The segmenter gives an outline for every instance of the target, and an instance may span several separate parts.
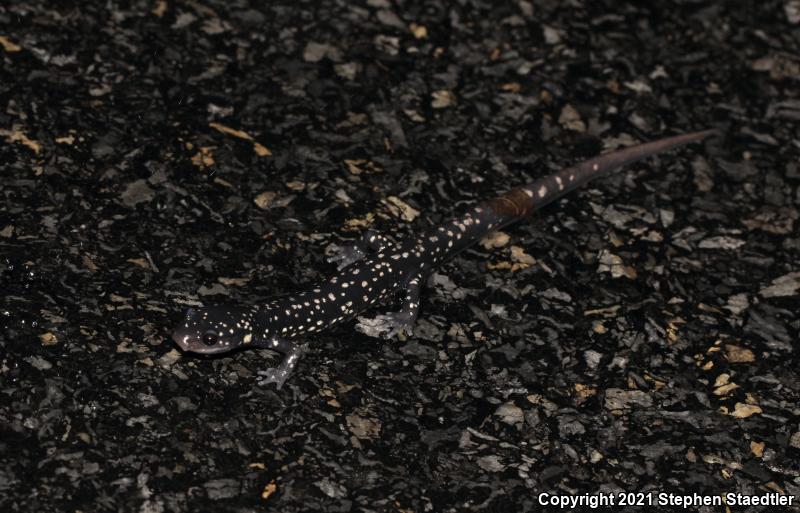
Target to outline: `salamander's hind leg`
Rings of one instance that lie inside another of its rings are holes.
[[[279,366],[259,371],[258,375],[265,377],[257,383],[263,386],[271,383],[275,383],[279,391],[282,388],[283,384],[293,371],[302,355],[307,349],[306,345],[298,345],[284,339],[278,338],[274,338],[263,342],[254,343],[255,347],[267,348],[278,352],[284,355],[282,362]]]
[[[376,337],[392,338],[394,335],[403,331],[411,337],[413,334],[413,327],[416,321],[418,315],[420,298],[420,277],[416,277],[409,281],[406,290],[406,295],[402,303],[402,307],[400,311],[379,315],[371,319],[359,316],[356,328],[359,331],[369,336]]]
[[[335,254],[328,258],[328,262],[336,262],[338,271],[348,266],[365,258],[367,250],[379,251],[391,243],[389,239],[375,230],[369,229],[363,234],[361,239],[354,243],[343,246],[334,245],[333,247]]]

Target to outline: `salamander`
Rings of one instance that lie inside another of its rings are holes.
[[[189,309],[171,337],[183,351],[208,355],[223,353],[239,348],[267,348],[283,354],[282,362],[276,367],[260,371],[262,385],[273,383],[280,389],[295,367],[306,347],[291,340],[358,318],[357,329],[370,335],[390,338],[401,331],[410,335],[419,311],[421,284],[427,275],[442,263],[493,232],[519,220],[586,183],[634,162],[692,142],[700,141],[717,131],[705,130],[666,138],[621,149],[598,156],[513,189],[504,194],[474,206],[459,217],[410,238],[394,242],[372,230],[366,231],[360,241],[345,247],[337,247],[337,253],[328,260],[337,264],[338,274],[304,291],[248,306],[224,305]],[[370,318],[358,317],[361,312],[402,293],[401,310]]]

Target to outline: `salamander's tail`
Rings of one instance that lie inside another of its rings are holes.
[[[711,129],[666,138],[625,148],[598,156],[571,167],[562,170],[510,191],[487,202],[484,206],[490,208],[505,221],[500,224],[506,224],[527,215],[586,183],[629,164],[692,142],[700,141],[709,136],[719,134],[717,130]]]

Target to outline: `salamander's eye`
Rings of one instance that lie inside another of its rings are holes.
[[[204,333],[202,337],[202,342],[207,346],[213,346],[217,344],[218,340],[216,333],[210,331],[205,333]]]

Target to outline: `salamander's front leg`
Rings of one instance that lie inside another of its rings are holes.
[[[338,271],[348,266],[365,258],[367,249],[375,251],[379,251],[391,243],[389,239],[375,230],[369,229],[363,234],[361,239],[354,243],[343,246],[334,245],[335,254],[328,258],[328,262],[336,262]]]
[[[413,334],[413,327],[418,315],[420,298],[420,277],[416,277],[408,282],[406,289],[406,295],[402,303],[402,309],[398,312],[391,312],[386,314],[378,315],[372,319],[362,317],[358,317],[357,330],[369,336],[376,337],[392,338],[396,334],[403,331],[411,337]]]
[[[260,342],[253,344],[257,347],[266,348],[282,353],[284,357],[280,365],[276,367],[258,371],[258,375],[264,376],[264,378],[257,383],[262,386],[272,383],[276,384],[279,391],[286,380],[296,366],[300,358],[308,346],[300,346],[287,340],[276,337],[270,340]]]

